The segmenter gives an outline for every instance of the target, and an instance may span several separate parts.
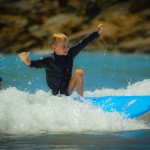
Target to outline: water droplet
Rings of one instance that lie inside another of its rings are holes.
[[[28,85],[31,85],[33,83],[29,82],[28,81]]]

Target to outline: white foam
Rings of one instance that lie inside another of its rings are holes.
[[[0,132],[14,134],[22,134],[46,132],[52,133],[53,132],[72,132],[95,131],[119,131],[141,129],[145,129],[149,128],[147,125],[140,121],[135,119],[131,119],[125,120],[122,116],[115,112],[111,113],[107,112],[103,112],[100,108],[95,107],[88,102],[86,103],[81,102],[73,100],[72,97],[59,97],[53,96],[49,93],[42,91],[37,91],[34,95],[27,92],[21,91],[11,87],[7,89],[0,92]],[[108,90],[107,94],[113,95],[114,91],[119,95],[118,91],[122,91],[121,95],[128,92],[124,92],[132,89],[134,94],[136,94],[133,89],[138,89],[134,87],[143,87],[143,85],[147,86],[150,82],[149,80],[145,80],[142,82],[136,83],[130,86],[126,89],[112,90],[103,89],[103,91]],[[98,94],[92,91],[90,96],[94,95],[95,96]],[[104,93],[100,90],[96,90],[100,93]],[[148,95],[148,89],[147,92]],[[90,92],[84,92],[89,93]]]
[[[128,96],[133,95],[150,95],[150,79],[145,79],[145,80],[137,82],[131,85],[130,85],[125,89],[121,88],[123,89],[107,89],[107,88],[99,90],[97,88],[94,92],[88,91],[87,91],[83,94],[86,96],[97,96],[95,97],[102,96],[113,95],[115,96],[124,95]]]

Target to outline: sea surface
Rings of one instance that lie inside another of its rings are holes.
[[[3,89],[0,93],[0,150],[38,150],[61,149],[77,150],[84,149],[115,149],[150,149],[150,114],[149,112],[137,118],[131,119],[125,119],[117,113],[100,111],[99,108],[95,107],[91,104],[73,100],[74,97],[78,97],[78,96],[75,90],[70,97],[63,96],[61,97],[53,96],[46,83],[44,69],[37,69],[26,66],[19,58],[17,54],[9,55],[0,54],[0,75],[3,79]],[[88,52],[81,52],[77,58],[75,59],[73,72],[74,71],[79,68],[84,70],[85,74],[85,89],[84,96],[94,96],[96,97],[114,95],[150,95],[150,55],[135,54],[125,55],[116,53]],[[29,57],[32,59],[38,59],[48,54],[45,53],[31,53]]]

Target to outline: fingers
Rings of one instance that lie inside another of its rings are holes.
[[[27,57],[30,53],[31,52],[27,52]]]
[[[103,24],[100,24],[99,23],[98,28],[102,30],[103,28]]]
[[[103,24],[99,24],[98,26],[97,24],[98,32],[101,32],[103,29]]]
[[[103,27],[103,24],[100,24],[96,27],[101,28]]]
[[[23,61],[27,59],[27,58],[30,53],[31,52],[23,52],[19,54],[19,56]]]
[[[20,54],[19,52],[19,56],[25,55],[27,53],[25,52],[21,52]]]
[[[18,55],[20,56],[27,56],[31,53],[29,52],[23,52]]]

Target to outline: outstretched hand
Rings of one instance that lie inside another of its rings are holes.
[[[99,24],[98,23],[97,28],[98,33],[101,33],[103,29],[103,24]]]
[[[19,54],[19,57],[22,59],[20,60],[24,60],[22,61],[26,60],[30,53],[31,52],[23,52]]]
[[[20,59],[27,65],[30,65],[31,64],[31,60],[29,59],[28,58],[28,57],[30,53],[31,52],[23,52],[19,54]]]

